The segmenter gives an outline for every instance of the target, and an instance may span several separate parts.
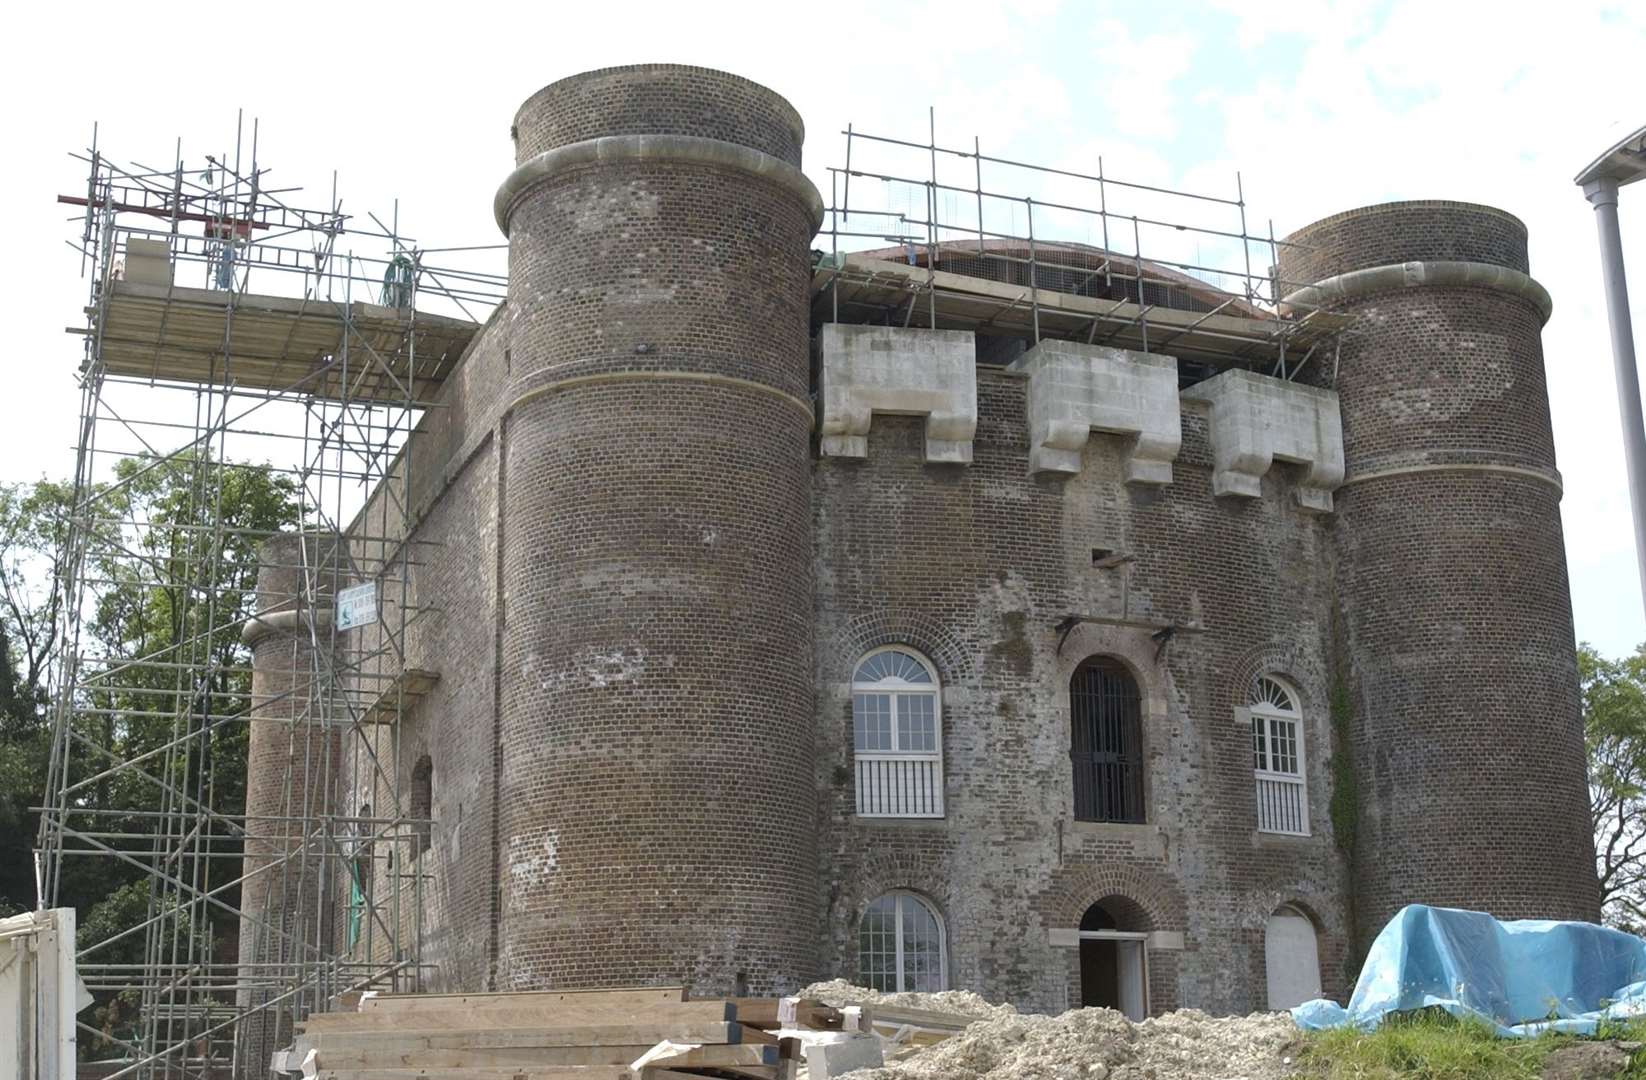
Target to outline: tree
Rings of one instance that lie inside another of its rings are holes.
[[[1590,784],[1591,808],[1603,908],[1607,922],[1637,932],[1646,928],[1646,646],[1619,660],[1608,660],[1585,643],[1578,652]]]
[[[35,904],[33,853],[40,817],[28,807],[44,805],[53,705],[68,704],[77,743],[67,763],[69,781],[108,774],[77,793],[73,806],[102,835],[136,838],[113,844],[140,850],[163,848],[162,822],[143,813],[164,806],[160,781],[230,818],[244,813],[250,656],[239,631],[254,602],[258,547],[265,536],[297,523],[296,483],[271,470],[215,461],[207,453],[186,453],[121,460],[109,479],[76,498],[71,486],[48,481],[0,487],[0,915]],[[189,939],[196,955],[232,948],[239,929],[222,909],[177,899],[126,861],[81,856],[65,859],[55,902],[80,911],[82,949],[106,941],[94,961],[142,963],[145,933],[121,934],[158,916],[164,940]],[[50,701],[48,690],[68,604],[79,604],[82,675],[73,703]],[[232,856],[209,860],[199,887],[228,886],[241,871],[231,830],[215,824],[215,850]],[[73,518],[83,545],[84,598],[65,591],[67,523]],[[134,1003],[99,994],[99,1024],[114,1037],[132,1020]],[[238,903],[237,890],[230,885],[219,897],[230,907]],[[141,768],[109,769],[115,763],[141,761]],[[112,669],[118,678],[86,677]]]

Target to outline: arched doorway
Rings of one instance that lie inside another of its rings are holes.
[[[1136,904],[1116,895],[1093,903],[1083,916],[1079,927],[1081,990],[1081,1004],[1086,1007],[1102,1007],[1117,1010],[1136,1022],[1142,1020],[1148,1013],[1146,936],[1142,912]]]
[[[1292,906],[1282,906],[1268,917],[1265,930],[1265,949],[1268,1007],[1272,1010],[1283,1010],[1322,996],[1317,935],[1312,919]]]

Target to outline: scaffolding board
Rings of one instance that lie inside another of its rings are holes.
[[[441,384],[480,327],[471,320],[353,301],[345,312],[330,301],[140,283],[115,280],[99,306],[87,310],[107,374],[184,383],[214,383],[343,401],[428,404],[434,400]],[[353,335],[354,371],[343,369],[343,337]],[[411,371],[411,357],[416,356],[418,371]]]

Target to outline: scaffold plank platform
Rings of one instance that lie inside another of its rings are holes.
[[[357,302],[346,305],[328,300],[240,293],[112,280],[100,308],[88,309],[100,338],[100,354],[107,373],[156,381],[229,385],[337,400],[428,403],[479,329],[478,322]]]
[[[921,267],[853,253],[825,259],[814,268],[812,287],[814,310],[827,311],[832,301],[830,291],[838,286],[842,321],[865,321],[865,315],[879,311],[915,327],[927,325],[934,308],[937,327],[1035,336],[1037,315],[1039,335],[1246,366],[1273,363],[1284,345],[1288,355],[1300,360],[1309,350],[1342,332],[1353,320],[1347,316],[1317,310],[1298,318],[1262,318],[1197,312],[1063,292]]]

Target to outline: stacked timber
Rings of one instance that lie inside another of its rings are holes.
[[[324,1080],[679,1080],[712,1076],[729,1080],[791,1080],[804,1059],[814,1080],[882,1061],[882,1052],[937,1042],[963,1029],[972,1017],[867,1004],[837,1008],[803,998],[690,1000],[684,987],[466,994],[366,995],[334,1012],[310,1015],[292,1048],[275,1056],[275,1071]]]

